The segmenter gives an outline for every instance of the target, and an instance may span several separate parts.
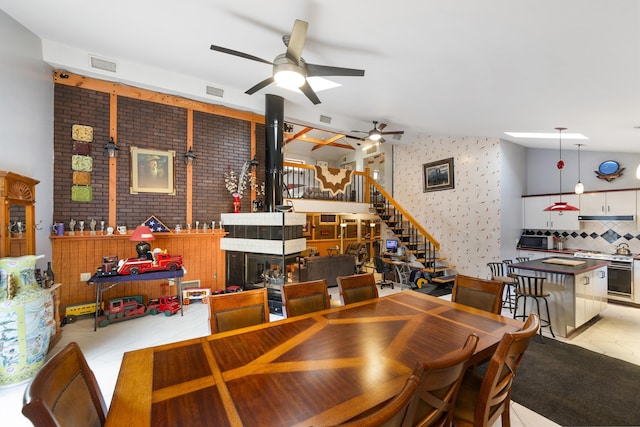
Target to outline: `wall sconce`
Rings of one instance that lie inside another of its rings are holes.
[[[187,165],[191,165],[196,158],[197,157],[194,153],[191,146],[190,148],[189,146],[189,150],[185,153],[184,158],[185,156],[185,162]]]
[[[108,157],[110,158],[116,158],[120,149],[118,145],[114,142],[113,138],[111,136],[108,143],[107,143],[104,148],[108,153]]]

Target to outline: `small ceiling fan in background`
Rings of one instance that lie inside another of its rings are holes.
[[[379,126],[377,121],[373,121],[374,127],[369,131],[365,131],[353,130],[352,132],[364,133],[368,133],[367,139],[374,141],[381,142],[386,142],[382,135],[403,135],[405,131],[391,131],[383,132],[387,125],[384,123],[380,123]]]
[[[314,105],[320,104],[320,100],[307,81],[307,77],[322,76],[364,76],[365,70],[329,66],[306,63],[301,55],[305,43],[308,23],[296,19],[291,34],[282,36],[283,42],[287,48],[286,52],[279,55],[271,62],[255,56],[234,50],[214,45],[210,45],[210,49],[216,51],[272,65],[274,70],[272,76],[260,82],[249,89],[245,93],[251,95],[274,82],[289,87],[293,86],[299,88]]]

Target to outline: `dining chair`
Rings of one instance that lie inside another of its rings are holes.
[[[510,260],[504,260],[501,262],[490,262],[486,264],[490,268],[491,279],[500,281],[504,283],[505,297],[503,301],[503,307],[508,308],[511,313],[515,305],[515,288],[516,280],[509,275],[509,265],[513,262]]]
[[[420,379],[420,383],[408,410],[408,416],[404,425],[425,427],[430,426],[438,427],[451,426],[454,409],[460,386],[470,359],[476,348],[479,338],[476,334],[470,334],[463,347],[433,361],[425,361],[421,362],[423,372]]]
[[[462,304],[482,310],[497,314],[500,314],[502,306],[502,296],[504,287],[504,283],[496,280],[488,280],[457,274],[454,283],[451,300],[454,302]]]
[[[538,314],[533,313],[527,319],[522,329],[516,332],[504,334],[496,350],[488,363],[484,376],[479,376],[477,370],[467,370],[462,382],[454,410],[453,423],[456,427],[492,427],[500,416],[502,420],[502,427],[510,426],[510,411],[511,389],[514,377],[532,337],[537,333],[540,325]]]
[[[396,395],[385,403],[377,407],[372,411],[367,411],[362,415],[357,416],[339,425],[342,427],[393,427],[411,425],[412,424],[406,424],[411,418],[408,411],[419,385],[420,379],[422,375],[422,364],[418,362],[406,381],[401,391]]]
[[[223,332],[240,328],[269,322],[269,316],[267,288],[261,288],[259,289],[209,296],[209,311],[210,333],[216,333]]]
[[[330,308],[330,299],[327,284],[325,280],[318,280],[308,282],[292,283],[286,284],[281,287],[283,304],[286,311],[286,317],[288,318],[322,310]]]
[[[24,392],[22,413],[37,427],[61,427],[82,426],[95,427],[105,425],[107,407],[93,372],[90,368],[80,348],[76,342],[71,342],[64,347],[47,361],[29,383]]]
[[[340,297],[343,305],[350,304],[374,298],[378,298],[378,291],[376,286],[375,277],[373,273],[345,276],[340,276],[336,279],[338,283]]]

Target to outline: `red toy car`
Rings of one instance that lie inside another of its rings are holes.
[[[152,315],[162,312],[168,317],[176,313],[180,310],[180,305],[177,296],[165,296],[155,299],[151,299],[147,305],[148,309]]]
[[[121,275],[133,275],[140,274],[152,271],[161,271],[165,270],[172,271],[178,270],[183,264],[181,256],[174,256],[163,253],[153,253],[153,260],[145,258],[130,258],[122,261],[118,267],[117,272]]]

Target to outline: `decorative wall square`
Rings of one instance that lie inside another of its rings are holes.
[[[91,173],[89,172],[74,171],[73,174],[73,184],[76,185],[82,185],[86,186],[91,184]]]
[[[74,155],[72,157],[72,169],[75,171],[79,171],[92,172],[92,159],[90,156]]]
[[[72,201],[81,202],[92,202],[92,188],[88,186],[72,186],[72,198],[71,196]]]
[[[72,125],[72,138],[77,141],[92,142],[93,140],[93,128],[90,126],[79,125]]]
[[[85,155],[90,155],[91,153],[91,144],[87,142],[79,141],[73,141],[73,149],[72,153],[74,154]]]

